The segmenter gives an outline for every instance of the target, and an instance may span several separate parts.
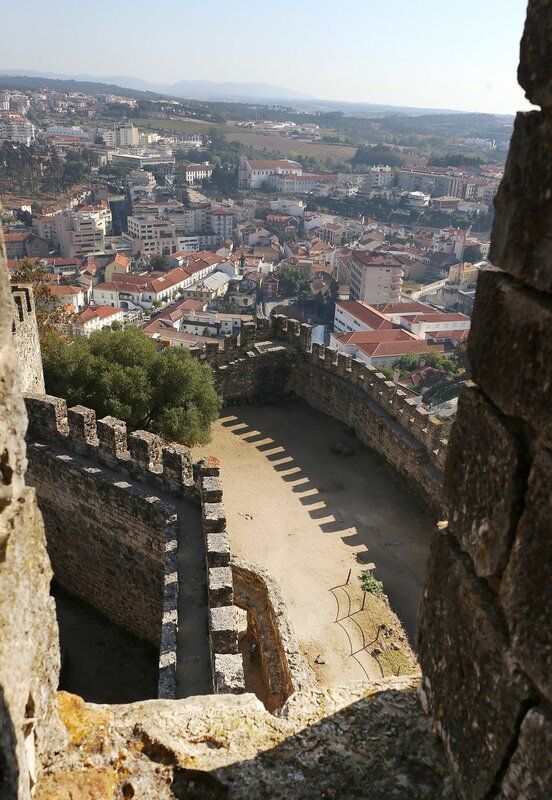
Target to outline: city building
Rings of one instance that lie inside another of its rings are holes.
[[[370,304],[399,302],[400,298],[403,270],[403,266],[399,260],[391,254],[365,250],[353,250],[350,265],[349,285],[351,299]]]
[[[252,160],[242,156],[240,159],[238,173],[238,187],[244,189],[259,189],[271,176],[290,175],[302,176],[303,172],[301,164],[286,159],[276,160]]]

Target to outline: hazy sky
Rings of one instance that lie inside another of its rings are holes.
[[[72,74],[129,75],[153,81],[170,83],[185,79],[257,81],[286,86],[319,98],[478,111],[512,112],[529,107],[515,77],[527,0],[299,0],[280,0],[275,3],[264,0],[160,0],[120,0],[98,5],[56,0],[26,0],[25,4],[5,3],[0,24],[0,68],[29,69]]]

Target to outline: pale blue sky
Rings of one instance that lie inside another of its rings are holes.
[[[31,69],[72,74],[127,75],[168,83],[186,79],[257,81],[282,85],[325,99],[509,113],[529,107],[515,77],[527,0],[317,0],[209,0],[159,0],[116,0],[108,4],[84,4],[62,0],[28,0],[21,6],[16,3],[4,4],[0,26],[0,68]]]

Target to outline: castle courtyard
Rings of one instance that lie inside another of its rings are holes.
[[[361,571],[369,568],[383,585],[392,609],[399,618],[411,644],[415,645],[417,608],[421,593],[432,522],[385,466],[382,458],[362,444],[339,422],[304,405],[291,402],[276,405],[226,407],[212,429],[212,443],[194,452],[195,457],[212,453],[220,458],[228,529],[234,556],[267,569],[279,584],[298,643],[322,685],[334,685],[382,678],[382,667],[387,673],[407,670],[407,657],[395,667],[373,656],[380,622],[395,627],[395,638],[400,642],[403,636],[393,616],[381,602],[375,612],[372,597],[363,611],[359,577]]]

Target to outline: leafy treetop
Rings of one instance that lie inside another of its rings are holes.
[[[66,398],[69,405],[81,404],[93,408],[99,416],[111,415],[127,422],[130,430],[143,429],[149,430],[167,439],[190,446],[208,442],[210,438],[210,424],[217,418],[222,402],[215,390],[211,370],[194,359],[186,349],[171,347],[159,352],[154,342],[139,329],[130,327],[117,331],[103,330],[87,336],[64,341],[52,333],[46,337],[43,347],[44,370],[47,392]]]

